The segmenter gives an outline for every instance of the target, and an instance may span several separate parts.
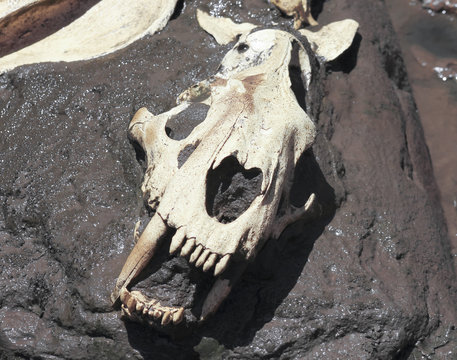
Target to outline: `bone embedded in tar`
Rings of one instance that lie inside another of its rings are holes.
[[[270,0],[276,6],[284,13],[288,16],[294,16],[294,28],[298,29],[305,23],[314,26],[318,24],[311,14],[311,0]]]
[[[162,114],[153,115],[146,110],[140,110],[130,124],[131,135],[143,148],[147,156],[147,168],[142,188],[145,197],[156,204],[154,215],[128,259],[119,277],[118,289],[127,287],[152,256],[160,242],[154,242],[153,238],[164,238],[171,228],[177,229],[171,241],[170,251],[186,258],[204,271],[214,270],[216,281],[203,303],[202,320],[216,311],[248,263],[253,260],[268,240],[279,235],[286,225],[305,216],[316,199],[313,194],[303,208],[294,209],[289,205],[287,209],[281,210],[283,194],[290,194],[295,168],[302,154],[313,145],[316,134],[316,127],[311,117],[296,99],[298,95],[291,86],[291,65],[297,54],[305,80],[304,86],[306,90],[313,85],[310,56],[300,40],[286,31],[271,29],[254,30],[242,33],[237,43],[225,56],[217,73],[202,84],[205,96],[200,97],[197,92],[184,92],[179,105]],[[221,223],[208,209],[209,174],[217,171],[227,160],[236,161],[243,171],[257,169],[262,175],[260,189],[244,212],[229,223]],[[304,32],[322,59],[334,59],[350,46],[358,24],[350,20],[340,24],[330,25],[315,33]],[[184,138],[178,141],[167,137],[165,129],[170,118],[189,108],[199,103],[208,108],[204,119]],[[181,321],[184,311],[145,301],[157,324]],[[121,299],[127,315],[133,306],[130,298],[121,290]],[[191,152],[179,166],[177,159],[182,151],[191,148]],[[232,257],[237,258],[237,264],[224,274]],[[234,32],[227,25],[228,38],[232,39]],[[200,21],[212,21],[200,13]],[[218,25],[217,31],[224,31],[224,26]]]
[[[127,46],[137,40],[149,34],[150,35],[164,28],[173,13],[176,6],[177,0],[139,0],[135,1],[101,0],[70,24],[45,38],[33,44],[13,53],[0,58],[0,74],[21,65],[45,62],[65,62],[87,60],[111,53]],[[47,2],[51,6],[54,2]],[[36,3],[44,3],[42,0]]]

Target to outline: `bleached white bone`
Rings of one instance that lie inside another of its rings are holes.
[[[39,41],[18,51],[0,58],[0,74],[21,65],[44,62],[57,62],[62,61],[66,62],[90,59],[111,53],[125,47],[144,36],[159,31],[166,25],[176,6],[177,0],[138,0],[134,1],[116,0],[101,0],[80,17],[67,26]],[[27,1],[26,6],[32,6],[44,1]],[[3,11],[8,17],[7,6]],[[8,0],[3,3],[10,3]]]

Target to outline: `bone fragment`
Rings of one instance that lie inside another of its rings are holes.
[[[326,62],[331,61],[335,59],[351,46],[359,25],[357,22],[351,19],[347,19],[340,21],[334,22],[322,27],[319,31],[314,32],[307,29],[302,29],[298,31],[307,38],[310,43],[312,48],[321,59]]]
[[[185,240],[185,232],[184,228],[180,227],[182,228],[178,228],[175,234],[172,239],[169,252],[171,253],[169,254],[175,254],[182,246]]]
[[[284,13],[288,16],[294,16],[294,28],[299,29],[302,25],[304,23],[314,26],[318,24],[311,14],[311,9],[310,4],[311,0],[270,0],[276,6]]]
[[[119,292],[123,287],[127,287],[130,283],[143,269],[148,263],[158,249],[167,230],[166,226],[162,219],[156,213],[150,221],[144,230],[137,243],[128,257],[122,269],[111,297],[112,303],[116,302],[119,297]]]
[[[221,45],[225,45],[235,40],[238,35],[248,32],[258,26],[250,23],[235,24],[231,19],[223,17],[215,17],[211,16],[203,11],[197,9],[197,19],[200,25],[203,29],[214,37],[217,42]]]
[[[200,256],[195,265],[197,267],[201,267],[203,265],[210,254],[210,250],[209,249],[205,249],[203,253]]]
[[[115,0],[102,0],[69,25],[52,34],[44,39],[0,59],[0,74],[21,65],[44,62],[57,62],[62,61],[66,62],[91,59],[108,54],[123,48],[146,35],[159,31],[166,25],[176,6],[177,0],[139,0],[135,1]],[[15,3],[9,1],[5,1],[2,3]],[[39,3],[43,1],[35,1]]]
[[[202,245],[198,245],[193,252],[190,257],[189,262],[189,263],[193,264],[199,257],[203,250],[203,246]]]
[[[227,254],[223,256],[216,265],[215,267],[214,276],[217,277],[224,272],[229,264],[231,258],[231,254]]]
[[[217,255],[213,253],[214,254],[211,254],[205,262],[203,266],[203,271],[206,272],[210,270],[215,264],[217,260]]]
[[[195,247],[195,238],[191,238],[187,240],[185,244],[181,250],[181,252],[180,256],[183,257],[187,257]]]

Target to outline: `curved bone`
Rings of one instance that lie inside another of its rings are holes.
[[[234,41],[238,35],[249,32],[258,26],[250,23],[235,24],[231,19],[223,17],[213,17],[206,13],[198,9],[197,10],[197,19],[201,27],[207,32],[211,34],[220,45],[225,45],[232,41]]]
[[[117,281],[115,288],[111,295],[112,302],[115,303],[119,297],[120,290],[127,287],[130,283],[145,267],[158,249],[167,230],[167,226],[160,217],[161,216],[155,214],[148,224],[127,259],[125,264],[122,269]]]
[[[351,19],[345,19],[345,20],[334,22],[322,27],[319,31],[314,32],[306,29],[299,30],[299,32],[307,38],[316,54],[325,62],[331,61],[335,59],[351,46],[359,25],[357,22]]]
[[[139,0],[135,1],[113,0],[102,0],[70,24],[42,40],[0,59],[0,74],[21,65],[44,62],[55,62],[62,61],[66,62],[90,59],[111,53],[125,47],[135,41],[148,34],[152,34],[162,29],[166,25],[176,6],[177,0]],[[40,3],[44,1],[36,1]]]

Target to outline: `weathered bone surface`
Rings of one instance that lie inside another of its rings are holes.
[[[13,53],[0,58],[0,74],[19,66],[32,63],[86,60],[108,54],[123,48],[145,35],[152,34],[160,30],[166,25],[176,6],[177,0],[142,0],[138,1],[102,0],[91,8],[82,16],[67,26],[42,40]],[[7,17],[13,17],[21,11],[26,11],[36,5],[40,5],[44,1],[17,2],[24,7],[19,9],[16,5],[9,6],[7,1],[0,8],[0,22],[5,23],[11,22]]]
[[[154,115],[144,108],[139,110],[130,123],[129,134],[144,149],[147,159],[147,168],[142,188],[149,205],[155,213],[125,263],[112,294],[112,301],[121,300],[124,315],[133,319],[141,317],[161,325],[179,323],[182,319],[182,308],[164,307],[136,292],[128,292],[128,287],[150,261],[166,237],[174,231],[169,251],[189,259],[190,263],[205,272],[211,271],[217,279],[203,304],[200,320],[204,320],[217,310],[248,262],[253,259],[268,239],[278,237],[286,226],[311,213],[316,203],[316,197],[313,193],[302,208],[294,208],[288,200],[295,166],[302,153],[312,145],[316,132],[314,123],[300,105],[292,88],[290,66],[294,56],[301,69],[306,90],[310,85],[311,69],[309,56],[300,41],[288,32],[272,29],[254,30],[241,35],[237,43],[225,56],[216,74],[185,91],[178,97],[177,106],[162,114]],[[210,175],[229,161],[245,172],[254,171],[261,174],[260,190],[245,211],[233,220],[223,223],[208,209]],[[182,139],[172,139],[165,129],[168,122],[197,108],[202,110],[200,122]],[[211,31],[211,18],[206,14],[207,31]],[[238,29],[227,29],[229,36],[235,36]],[[343,44],[340,53],[346,49]]]
[[[298,29],[304,24],[309,24],[313,26],[318,24],[311,14],[311,5],[310,7],[311,0],[271,0],[271,2],[279,8],[283,12],[287,15],[294,17],[294,28]]]

